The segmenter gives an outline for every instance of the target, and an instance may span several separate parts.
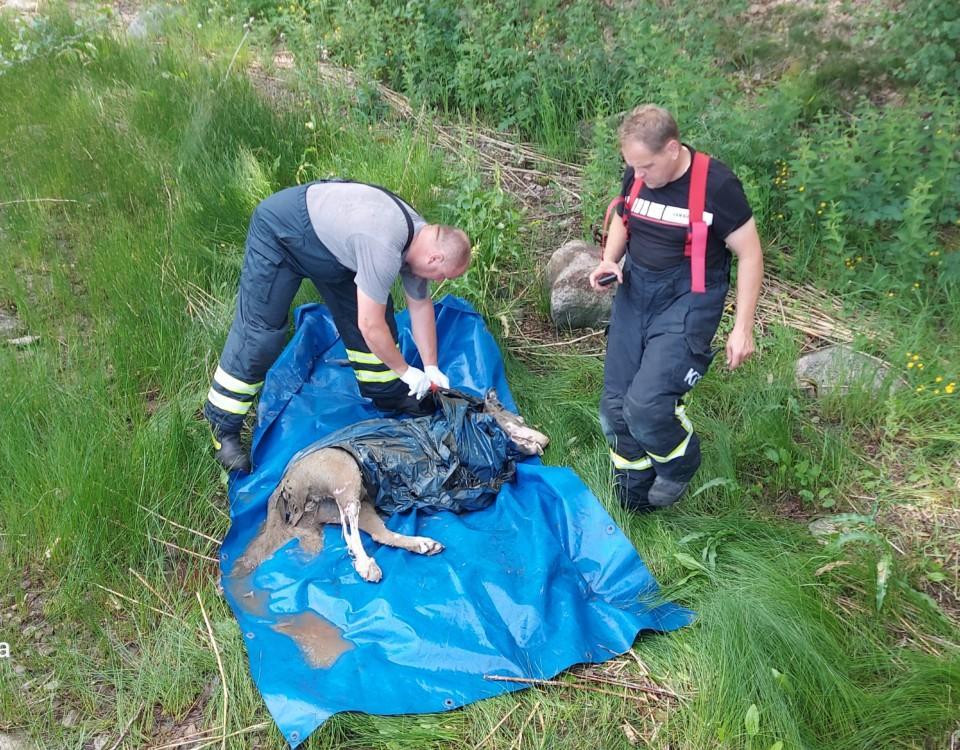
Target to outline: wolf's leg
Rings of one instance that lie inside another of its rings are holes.
[[[360,506],[359,519],[359,528],[368,533],[378,543],[421,554],[432,555],[441,552],[444,548],[442,544],[431,538],[420,536],[405,536],[387,529],[383,521],[377,513],[373,505],[367,501],[363,501]]]
[[[360,494],[360,485],[351,483],[348,487],[343,488],[343,491],[335,496],[341,519],[341,524],[346,543],[353,560],[354,567],[364,580],[371,582],[379,582],[382,577],[382,571],[374,560],[368,556],[363,547],[359,532]]]

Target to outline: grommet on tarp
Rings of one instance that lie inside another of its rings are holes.
[[[451,708],[455,705],[455,701],[451,698],[446,698],[443,702],[445,707],[450,708]]]

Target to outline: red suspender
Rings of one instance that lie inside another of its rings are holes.
[[[609,204],[606,211],[603,223],[600,242],[601,254],[601,261],[602,259],[608,235],[608,228],[611,216],[616,207],[625,201],[622,195],[613,199]]]
[[[624,209],[622,217],[623,223],[629,234],[629,218],[630,212],[644,184],[642,180],[635,178],[632,185],[628,198],[625,199],[622,195],[615,198],[610,202],[606,211],[601,234],[601,256],[607,240],[609,223],[614,209],[619,205],[624,204]]]
[[[700,152],[696,152],[693,158],[690,188],[688,200],[689,224],[690,228],[684,254],[691,257],[691,288],[694,293],[705,293],[705,270],[707,235],[708,228],[703,219],[705,200],[707,173],[710,157]]]
[[[631,210],[632,210],[644,183],[642,179],[635,178],[633,182],[629,196],[625,203],[625,210],[623,215],[623,219],[625,228],[628,228],[629,216]]]
[[[688,197],[688,214],[689,228],[685,246],[685,255],[691,258],[691,290],[695,293],[705,293],[705,272],[708,225],[702,220],[705,204],[707,175],[710,157],[702,152],[696,152],[693,156],[690,187]],[[606,243],[609,223],[613,212],[618,205],[624,204],[623,218],[624,226],[628,229],[629,215],[644,184],[642,180],[634,178],[628,199],[618,195],[608,206],[604,219],[601,237],[601,256]]]

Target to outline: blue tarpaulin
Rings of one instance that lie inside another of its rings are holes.
[[[577,663],[599,663],[628,650],[641,630],[670,631],[691,622],[691,611],[659,600],[657,584],[633,547],[585,484],[570,469],[544,466],[535,458],[518,463],[516,480],[502,488],[494,504],[476,512],[423,514],[413,510],[390,516],[386,525],[395,532],[433,537],[446,547],[438,556],[422,556],[376,544],[364,533],[364,546],[384,571],[380,584],[367,583],[354,571],[339,526],[326,526],[323,550],[315,557],[305,553],[294,539],[249,574],[234,565],[266,519],[267,501],[290,459],[307,445],[348,424],[382,416],[358,391],[352,369],[342,366],[345,351],[324,305],[307,305],[296,310],[296,333],[268,375],[259,405],[253,447],[254,473],[230,476],[231,528],[222,546],[221,562],[227,599],[241,627],[254,680],[279,728],[294,747],[336,712],[355,711],[384,715],[443,711],[524,687],[522,683],[485,680],[485,675],[546,679]],[[481,318],[466,302],[449,296],[436,304],[440,365],[457,389],[480,396],[494,386],[506,408],[515,410],[498,349]],[[420,364],[405,312],[398,316],[401,350],[409,363]]]

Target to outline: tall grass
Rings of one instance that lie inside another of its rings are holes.
[[[164,45],[123,42],[57,15],[26,58],[0,73],[0,252],[11,270],[0,277],[0,303],[40,340],[28,349],[0,346],[0,591],[26,620],[54,625],[53,653],[1,631],[28,672],[20,678],[0,663],[0,729],[24,725],[47,747],[81,747],[90,737],[131,724],[130,745],[144,744],[162,716],[184,719],[199,700],[198,724],[217,726],[222,687],[194,592],[202,592],[224,660],[230,694],[229,727],[237,729],[267,718],[249,675],[235,622],[212,588],[217,566],[170,545],[215,558],[217,546],[189,529],[220,538],[225,530],[224,499],[197,410],[228,325],[249,212],[263,195],[292,183],[335,174],[394,187],[430,218],[468,224],[479,245],[476,269],[453,289],[470,297],[492,320],[537,297],[528,280],[533,264],[521,214],[503,189],[480,181],[471,165],[437,155],[424,128],[391,121],[369,102],[310,81],[290,106],[274,110],[241,75],[225,73],[243,31],[186,14],[169,22]],[[918,747],[941,740],[957,713],[957,629],[920,603],[906,573],[898,569],[882,610],[875,611],[877,545],[823,546],[801,526],[778,519],[783,502],[827,488],[839,503],[862,488],[864,472],[876,471],[861,443],[869,433],[883,455],[907,451],[934,474],[957,449],[954,402],[916,397],[914,386],[886,400],[860,397],[817,406],[802,402],[793,389],[791,366],[803,342],[774,325],[763,339],[764,356],[733,375],[716,368],[697,389],[688,409],[705,439],[705,465],[693,493],[679,508],[637,519],[615,507],[596,407],[603,374],[598,358],[507,356],[508,374],[525,416],[551,434],[547,462],[573,466],[620,521],[670,595],[699,611],[699,623],[673,635],[641,638],[636,650],[650,669],[691,697],[659,722],[659,747],[824,748]],[[624,722],[644,723],[630,702],[580,691],[546,690],[506,696],[450,714],[417,718],[337,716],[307,744],[314,748],[474,747],[513,709],[487,747],[627,747]],[[922,352],[931,371],[956,351],[953,338],[924,346],[943,320],[940,306],[902,327],[902,352]],[[543,88],[544,127],[558,152],[573,149],[566,93]],[[23,680],[56,678],[60,699],[83,713],[79,727],[64,727],[58,702],[21,691]],[[924,653],[901,631],[904,618],[938,645],[938,658]],[[595,144],[611,134],[601,107],[590,98],[588,117],[601,113]],[[0,20],[0,42],[17,36],[9,22]],[[842,556],[848,564],[837,572],[817,573]],[[31,577],[30,598],[18,588],[23,575]],[[596,186],[604,179],[597,145]],[[227,745],[250,747],[241,736]]]

